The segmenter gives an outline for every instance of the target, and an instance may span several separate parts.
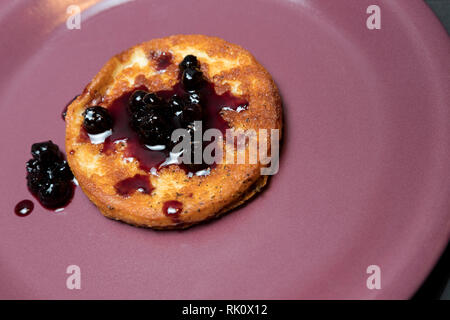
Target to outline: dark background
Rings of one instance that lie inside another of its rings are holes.
[[[450,245],[448,245],[444,253],[430,275],[418,291],[414,296],[413,299],[435,299],[450,300]],[[450,35],[450,0],[424,0],[434,12]],[[449,54],[449,61],[450,59],[450,52]]]
[[[446,29],[449,34],[450,34],[450,0],[425,0],[425,1],[434,12]]]

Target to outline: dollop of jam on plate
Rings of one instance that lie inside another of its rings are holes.
[[[32,145],[31,150],[32,158],[26,163],[27,177],[27,185],[29,190],[39,201],[43,207],[53,210],[62,208],[70,202],[74,193],[73,175],[64,156],[57,145],[50,141],[36,143]]]

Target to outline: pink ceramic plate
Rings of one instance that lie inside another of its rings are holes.
[[[430,10],[419,0],[375,1],[331,0],[141,1],[77,1],[82,11],[81,30],[66,28],[67,8],[75,0],[44,0],[40,1],[3,1],[0,7],[1,187],[0,298],[148,298],[152,299],[293,298],[408,298],[414,293],[433,266],[449,239],[450,203],[450,91],[449,38]],[[50,139],[62,146],[64,142],[64,122],[59,117],[64,105],[84,87],[111,56],[139,42],[178,33],[199,33],[218,36],[249,49],[274,77],[283,96],[286,128],[280,171],[266,191],[244,207],[216,221],[180,232],[158,232],[136,228],[104,218],[78,188],[71,206],[58,214],[37,206],[25,219],[14,215],[13,208],[18,201],[30,197],[25,184],[25,165],[32,142]],[[381,30],[368,30],[366,8],[376,1],[381,9]],[[77,264],[81,270],[81,290],[69,290],[66,286],[66,267]],[[381,290],[369,290],[366,285],[368,265],[381,267]]]

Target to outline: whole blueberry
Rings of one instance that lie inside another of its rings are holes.
[[[46,141],[44,142],[36,143],[32,145],[31,149],[31,153],[34,159],[38,160],[41,164],[46,163],[51,163],[56,162],[62,159],[63,157],[60,151],[59,150],[58,146],[51,141]]]
[[[184,71],[185,69],[189,68],[196,69],[194,68],[199,68],[199,63],[195,55],[188,55],[186,56],[185,56],[181,63],[179,65],[180,70]]]
[[[184,107],[183,114],[183,121],[185,125],[189,124],[195,121],[200,121],[202,118],[202,109],[200,105],[198,104],[188,104]]]
[[[48,180],[46,175],[45,172],[41,171],[35,171],[27,174],[27,185],[29,189],[33,194],[37,194],[42,187],[44,183],[46,183]]]
[[[166,144],[169,134],[169,126],[164,117],[153,109],[149,108],[144,111],[137,112],[132,115],[131,120],[131,126],[138,134],[140,138],[142,143],[152,145]]]
[[[37,195],[39,199],[44,206],[48,208],[57,208],[65,205],[72,196],[73,190],[73,186],[72,182],[63,180],[58,180],[56,181],[47,181],[43,184],[39,190]]]
[[[183,110],[184,106],[185,106],[185,102],[183,98],[176,94],[175,94],[169,99],[168,104],[168,106],[172,113],[175,113],[179,111]]]
[[[142,142],[147,145],[153,146],[158,145],[167,145],[169,141],[170,137],[170,133],[165,126],[154,126],[150,127],[141,129],[140,133],[140,137]]]
[[[107,109],[100,106],[94,106],[86,109],[83,113],[84,118],[83,125],[84,129],[90,134],[98,134],[106,131],[112,129],[113,123],[112,119]]]
[[[167,106],[167,102],[154,93],[148,93],[144,98],[145,106],[141,109],[146,112],[149,112],[150,110],[156,114],[161,117],[166,118],[170,117],[170,110]]]
[[[66,160],[65,160],[58,164],[57,169],[57,176],[62,179],[67,180],[72,180],[74,177],[72,172]]]
[[[169,100],[169,108],[171,116],[170,119],[171,124],[173,128],[174,129],[183,127],[183,111],[185,107],[185,103],[184,99],[179,96],[175,94]]]
[[[59,180],[66,180],[68,181],[73,179],[73,175],[68,165],[67,161],[63,160],[62,162],[57,163],[46,170],[47,175],[48,179],[52,181]]]
[[[187,68],[183,71],[182,77],[182,81],[184,88],[188,91],[192,91],[201,88],[201,87],[203,83],[203,73],[197,69]]]
[[[160,120],[161,120],[159,114],[155,112],[150,108],[146,108],[136,112],[131,115],[131,119],[130,124],[132,128],[138,131],[142,128],[147,127],[154,125],[159,124]]]
[[[135,90],[131,96],[130,95],[128,109],[130,113],[136,112],[138,110],[142,107],[145,106],[144,98],[148,93],[147,91],[141,90]]]
[[[41,164],[39,160],[32,158],[34,159],[30,159],[26,164],[27,173],[32,173],[39,172],[41,169]]]
[[[199,93],[194,91],[192,92],[190,92],[187,99],[190,104],[200,104],[201,102],[201,97]]]
[[[143,102],[145,105],[158,106],[162,104],[162,99],[155,93],[149,93],[145,95],[143,99]]]

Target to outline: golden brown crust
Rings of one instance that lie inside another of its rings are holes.
[[[69,164],[81,188],[89,198],[105,216],[134,225],[160,229],[184,228],[226,212],[250,198],[267,182],[267,177],[260,174],[261,164],[218,164],[208,176],[194,176],[190,178],[177,165],[164,168],[159,172],[159,176],[149,175],[152,184],[155,188],[150,195],[137,192],[126,198],[117,194],[114,185],[121,180],[139,174],[149,174],[140,169],[136,161],[125,164],[120,151],[110,155],[100,153],[102,146],[88,143],[79,139],[82,122],[82,111],[92,105],[100,105],[107,108],[116,98],[140,85],[146,85],[150,91],[168,90],[178,81],[178,65],[186,54],[195,54],[201,63],[201,68],[206,78],[215,85],[217,94],[230,90],[234,95],[246,99],[249,103],[248,110],[241,112],[226,111],[221,114],[231,127],[245,129],[282,129],[282,115],[281,102],[277,88],[268,72],[257,62],[251,54],[239,46],[227,42],[219,38],[200,35],[176,35],[170,37],[152,40],[133,47],[115,56],[109,60],[77,99],[68,108],[66,119],[66,148]],[[163,214],[162,204],[169,200],[176,200],[183,203],[183,210],[179,218],[175,220]],[[169,52],[173,55],[172,62],[163,73],[157,71],[154,57],[163,52]]]

